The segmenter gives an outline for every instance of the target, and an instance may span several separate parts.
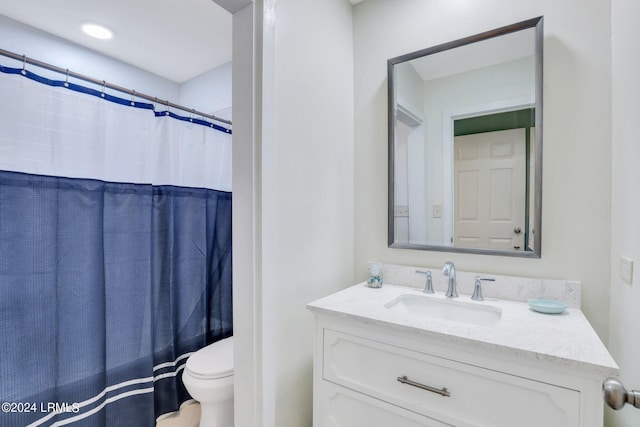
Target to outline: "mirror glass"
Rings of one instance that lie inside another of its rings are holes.
[[[542,99],[542,16],[533,19],[390,59],[388,63],[389,107],[389,247],[532,257],[540,257],[541,244]]]

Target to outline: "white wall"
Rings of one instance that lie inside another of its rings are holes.
[[[232,111],[239,123],[234,128],[232,166],[233,194],[233,219],[232,223],[233,249],[234,372],[235,427],[261,426],[262,413],[261,372],[262,363],[258,355],[261,338],[260,334],[261,326],[257,320],[260,316],[260,279],[256,271],[260,261],[258,246],[260,241],[258,220],[260,214],[258,185],[260,168],[255,165],[260,156],[259,133],[255,130],[261,118],[260,109],[261,50],[262,16],[261,1],[258,5],[250,0],[215,0],[215,2],[233,14],[232,55],[235,66],[232,71]]]
[[[640,112],[638,101],[640,97],[640,60],[639,51],[640,29],[637,24],[637,17],[640,13],[640,4],[635,0],[612,0],[612,30],[613,60],[612,93],[613,129],[611,251],[611,315],[609,348],[620,367],[620,379],[627,389],[640,389],[640,328],[637,321],[640,304],[640,214],[640,191],[637,186],[640,181],[640,146],[636,122]],[[624,427],[640,425],[640,411],[628,405],[618,412],[607,410],[608,426]],[[633,259],[635,268],[633,284],[623,281],[619,274],[619,260],[621,256]]]
[[[353,266],[354,205],[353,180],[353,78],[352,7],[346,0],[279,0],[266,2],[264,14],[262,133],[261,162],[251,169],[260,174],[261,221],[257,235],[261,260],[260,274],[262,350],[257,357],[262,357],[264,427],[302,427],[311,425],[312,393],[313,316],[305,307],[307,303],[352,284],[354,280]]]
[[[0,33],[1,47],[6,50],[83,74],[162,99],[178,100],[180,87],[177,83],[108,57],[50,34],[10,19],[0,14]],[[26,67],[37,74],[58,80],[63,80],[64,76],[33,66]],[[18,62],[0,55],[0,63],[13,67],[23,66]],[[92,86],[83,81],[83,85]]]
[[[261,10],[253,3],[235,12],[233,16],[233,64],[233,110],[234,122],[232,168],[233,191],[232,206],[232,229],[234,352],[234,385],[235,425],[239,427],[262,427],[262,389],[261,326],[260,247],[261,243],[260,220],[260,135],[257,129],[260,121],[260,72],[262,65],[260,61]]]
[[[205,113],[212,114],[225,119],[232,119],[229,109],[232,107],[232,63],[228,62],[191,79],[181,84],[179,104],[189,107],[198,105],[196,109]]]
[[[0,48],[82,74],[140,92],[207,113],[222,111],[230,119],[230,115],[227,111],[231,106],[232,67],[230,62],[180,84],[137,67],[106,56],[48,33],[0,15]],[[64,75],[31,65],[27,65],[27,69],[45,77],[57,80],[64,80]],[[0,64],[12,67],[23,67],[21,62],[0,55]],[[97,89],[101,88],[88,83],[81,81],[74,82]],[[114,91],[110,91],[117,96],[127,96]]]
[[[424,100],[421,95],[423,83],[422,79],[410,62],[405,62],[396,65],[394,74],[397,88],[396,97],[397,95],[397,103],[401,105],[415,115],[423,119],[424,112]]]
[[[439,268],[449,258],[462,270],[501,274],[581,280],[583,285],[583,309],[599,335],[606,342],[608,330],[611,170],[611,90],[610,1],[579,1],[531,0],[515,2],[507,0],[466,1],[410,0],[368,0],[354,6],[355,136],[355,265],[359,280],[364,280],[363,267],[368,260]],[[393,249],[387,247],[386,172],[387,152],[387,130],[386,59],[399,55],[537,16],[544,15],[544,153],[542,235],[542,259],[529,259]]]

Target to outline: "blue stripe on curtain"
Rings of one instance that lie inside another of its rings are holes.
[[[155,111],[155,105],[150,103],[141,102],[122,98],[111,95],[103,91],[100,91],[67,81],[54,80],[44,77],[25,69],[13,68],[0,65],[0,72],[7,74],[21,75],[31,80],[54,87],[65,87],[73,91],[102,98],[108,101],[122,105],[142,109],[146,109],[154,111],[155,117],[168,116],[175,119],[208,127],[228,134],[232,134],[232,130],[205,120],[191,117],[182,116],[174,113],[168,110],[159,111]],[[157,100],[159,104],[162,105],[161,101]]]
[[[231,193],[205,189],[114,183],[95,180],[52,177],[0,171],[0,400],[14,403],[16,412],[0,413],[0,426],[63,425],[74,420],[73,426],[110,427],[123,425],[140,427],[153,426],[158,415],[177,409],[188,396],[182,384],[181,373],[189,354],[208,344],[232,335],[231,240]],[[67,410],[56,414],[52,409]]]

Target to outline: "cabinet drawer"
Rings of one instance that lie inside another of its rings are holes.
[[[321,427],[451,427],[451,426],[384,402],[329,382],[324,381],[322,385],[324,408],[321,418]]]
[[[490,370],[358,337],[324,328],[323,375],[325,380],[451,425],[460,426],[512,427],[517,425],[523,427],[566,427],[579,426],[579,407],[580,395],[577,391]],[[451,395],[447,397],[407,384],[401,383],[397,379],[405,376],[411,381],[439,389],[446,389]]]

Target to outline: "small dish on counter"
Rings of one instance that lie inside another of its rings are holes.
[[[536,299],[532,299],[528,301],[528,303],[531,309],[537,312],[547,314],[559,314],[564,312],[568,305],[560,301],[554,300]]]

